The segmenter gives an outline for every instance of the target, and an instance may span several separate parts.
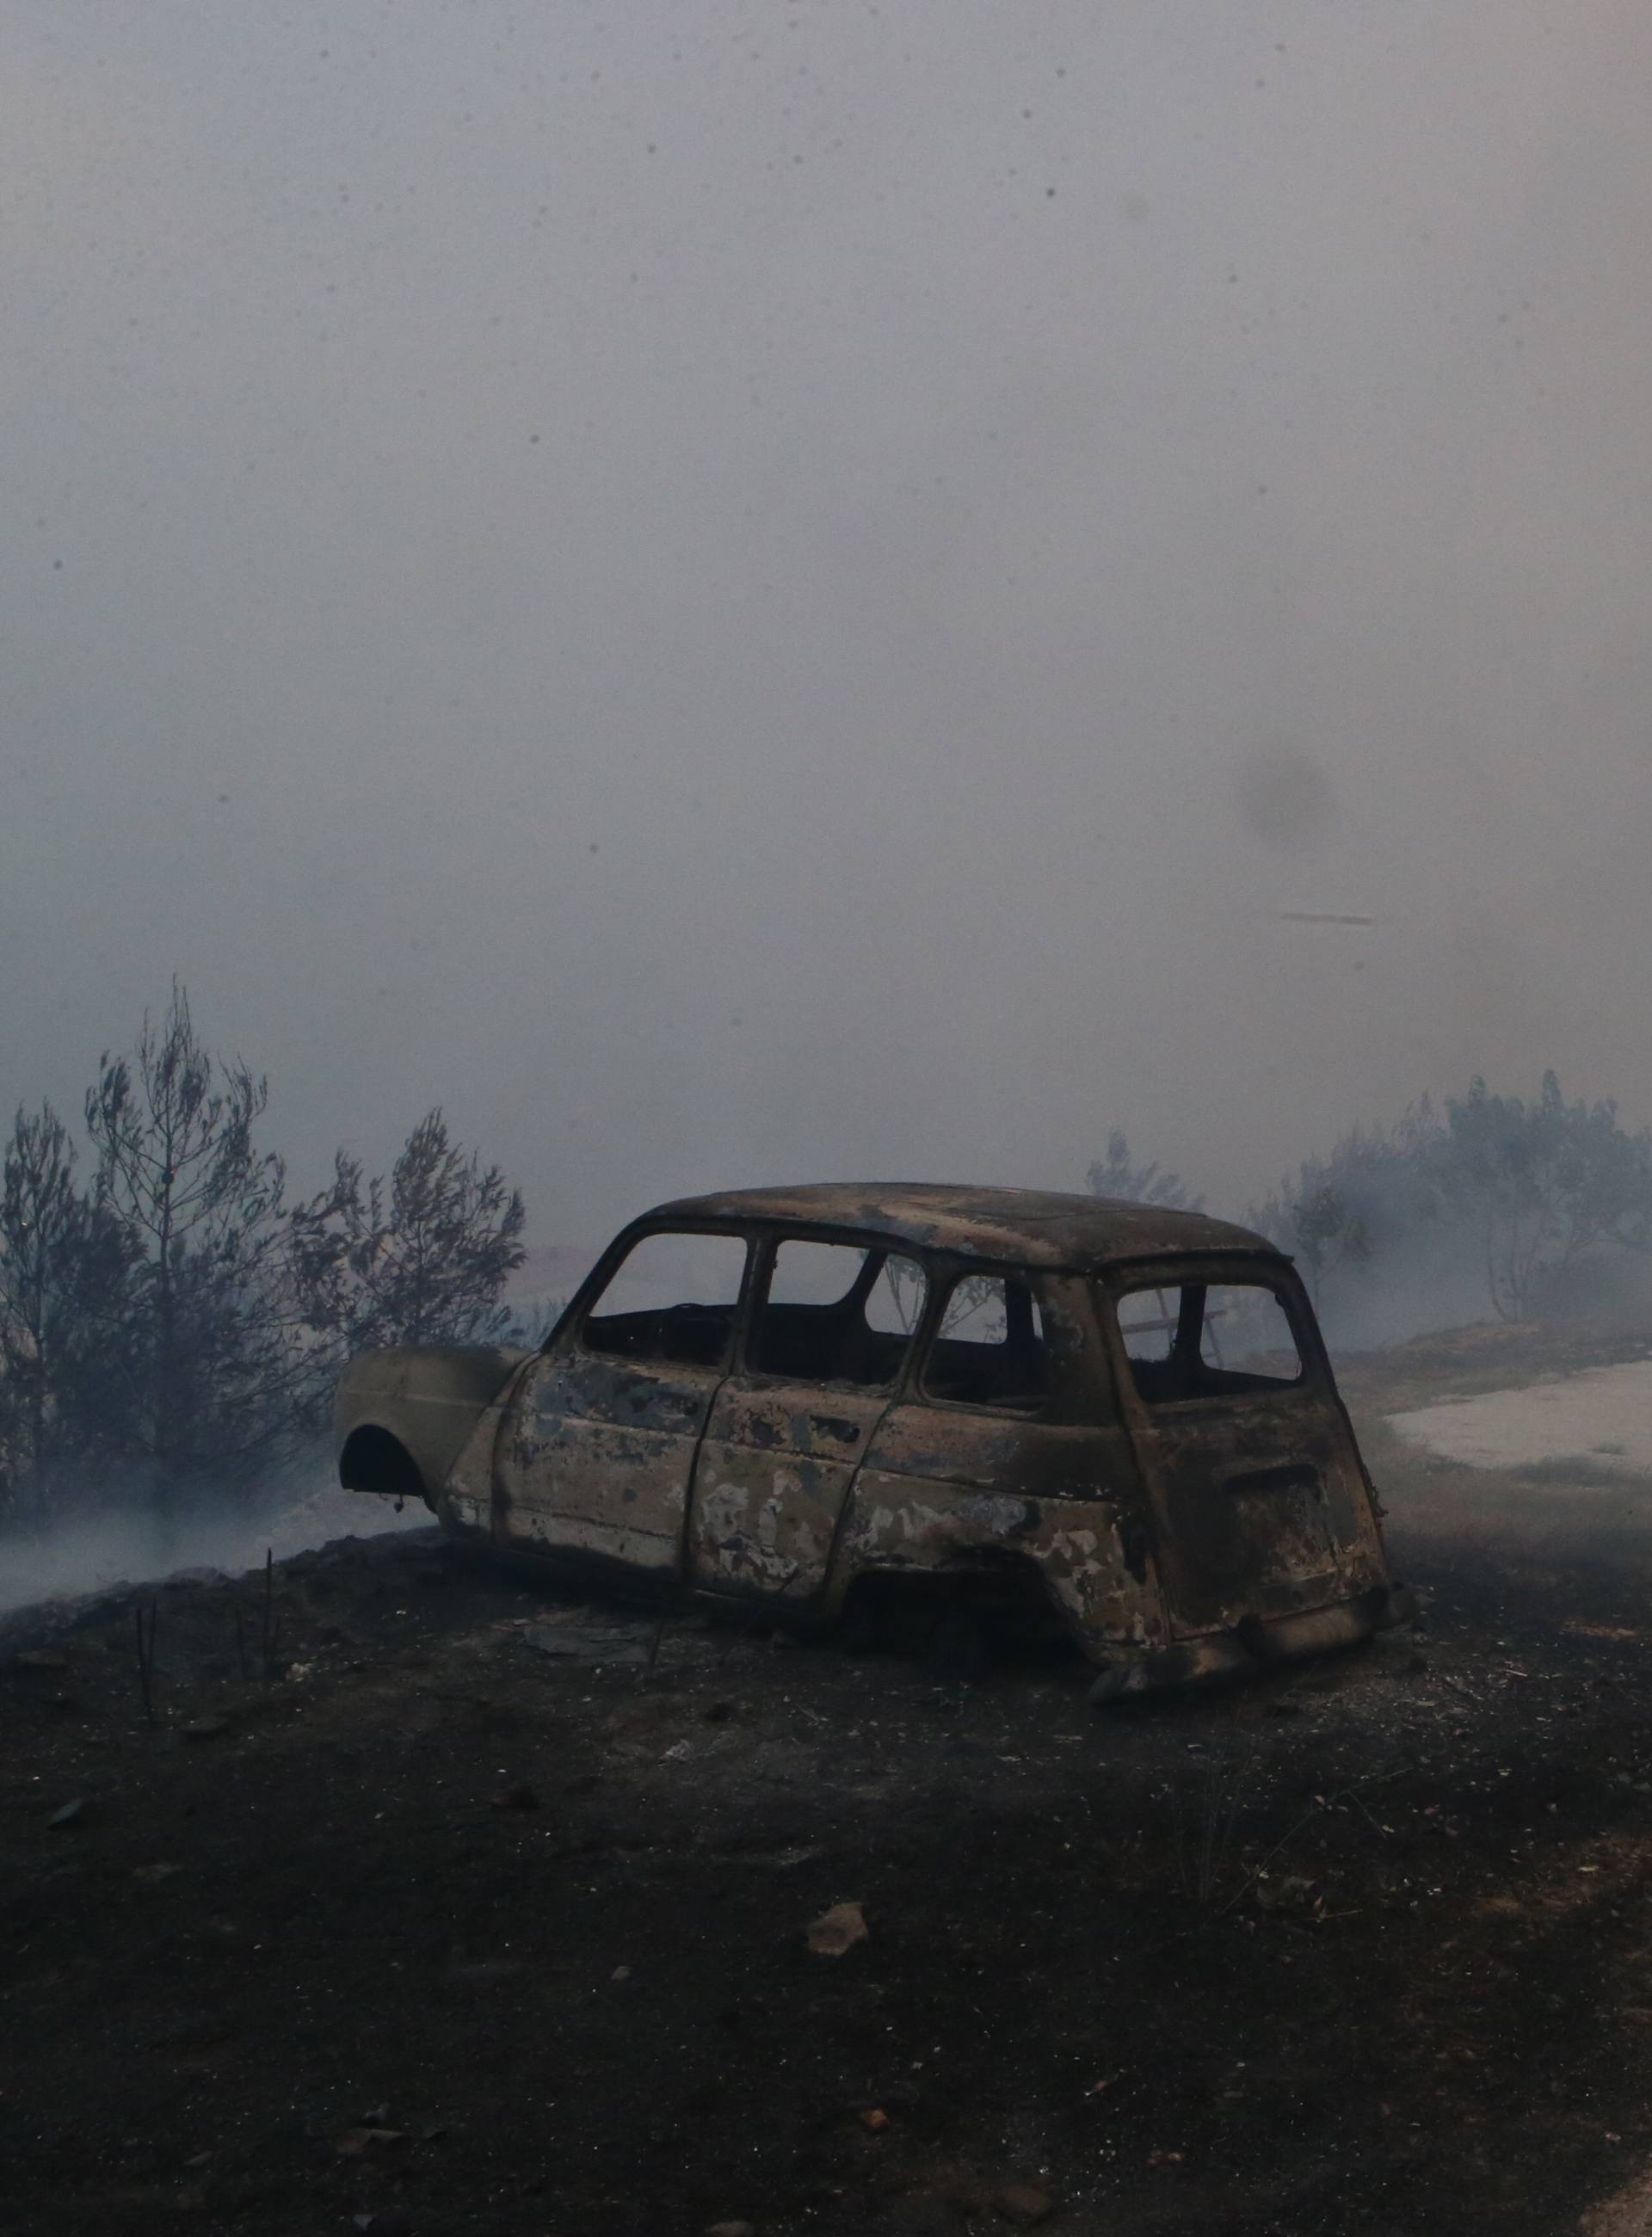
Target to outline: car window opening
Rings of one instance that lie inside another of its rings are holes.
[[[1302,1356],[1290,1319],[1278,1294],[1263,1284],[1165,1283],[1130,1290],[1118,1300],[1117,1315],[1136,1393],[1149,1405],[1157,1405],[1298,1385],[1305,1376]]]
[[[961,1277],[948,1294],[925,1372],[927,1395],[938,1399],[998,1409],[1032,1411],[1043,1405],[1049,1391],[1049,1363],[1041,1310],[1028,1283],[1016,1277],[972,1275]]]
[[[763,1305],[757,1314],[749,1350],[749,1365],[757,1372],[787,1379],[887,1389],[896,1381],[923,1306],[926,1285],[922,1270],[913,1260],[862,1248],[790,1237],[778,1245]]]
[[[644,1362],[704,1368],[720,1367],[729,1355],[744,1268],[746,1244],[736,1236],[657,1232],[640,1237],[612,1274],[585,1320],[583,1341],[586,1349]]]

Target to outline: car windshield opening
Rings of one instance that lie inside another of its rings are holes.
[[[729,1235],[656,1232],[640,1237],[611,1276],[585,1318],[582,1338],[586,1349],[660,1363],[705,1368],[719,1364],[728,1354],[744,1270],[746,1246],[743,1239]]]
[[[1213,1284],[1169,1280],[1133,1288],[1117,1299],[1117,1316],[1136,1392],[1148,1405],[1293,1387],[1305,1379],[1304,1362],[1290,1316],[1278,1292],[1263,1283]]]

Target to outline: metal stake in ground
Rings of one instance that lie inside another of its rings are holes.
[[[147,1613],[142,1603],[135,1604],[134,1608],[137,1661],[141,1693],[146,1724],[152,1728],[155,1722],[152,1690],[155,1630],[159,1604],[151,1600]]]
[[[275,1620],[273,1594],[273,1547],[267,1547],[262,1614],[261,1656],[263,1676],[267,1683],[274,1678],[274,1658],[279,1627]]]

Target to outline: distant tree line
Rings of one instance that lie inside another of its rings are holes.
[[[1500,1321],[1536,1317],[1586,1274],[1652,1246],[1652,1133],[1626,1130],[1611,1099],[1567,1102],[1555,1072],[1545,1072],[1535,1099],[1493,1093],[1482,1078],[1438,1109],[1425,1096],[1388,1128],[1352,1128],[1325,1154],[1308,1157],[1243,1218],[1295,1256],[1318,1307],[1334,1330],[1370,1319],[1359,1308],[1380,1287],[1468,1315],[1474,1297]],[[1112,1134],[1107,1158],[1089,1168],[1090,1188],[1096,1193],[1198,1209],[1178,1175],[1133,1161],[1124,1135]]]
[[[340,1150],[329,1185],[311,1199],[288,1202],[284,1163],[258,1138],[268,1099],[266,1079],[209,1052],[196,1035],[185,989],[175,984],[163,1019],[145,1021],[129,1053],[103,1056],[84,1100],[84,1151],[50,1104],[17,1112],[0,1162],[0,1520],[28,1521],[87,1498],[141,1498],[165,1519],[203,1501],[246,1493],[324,1425],[337,1372],[351,1352],[373,1344],[498,1341],[511,1333],[503,1287],[523,1257],[524,1202],[499,1171],[453,1143],[439,1107],[413,1127],[387,1178],[372,1177]]]

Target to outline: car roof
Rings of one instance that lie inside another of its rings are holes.
[[[1114,1198],[1009,1188],[952,1186],[936,1184],[833,1183],[728,1191],[681,1199],[655,1208],[648,1220],[766,1222],[848,1229],[891,1242],[1008,1264],[1090,1271],[1108,1264],[1172,1254],[1207,1253],[1263,1255],[1278,1261],[1285,1255],[1255,1231],[1199,1213]]]

